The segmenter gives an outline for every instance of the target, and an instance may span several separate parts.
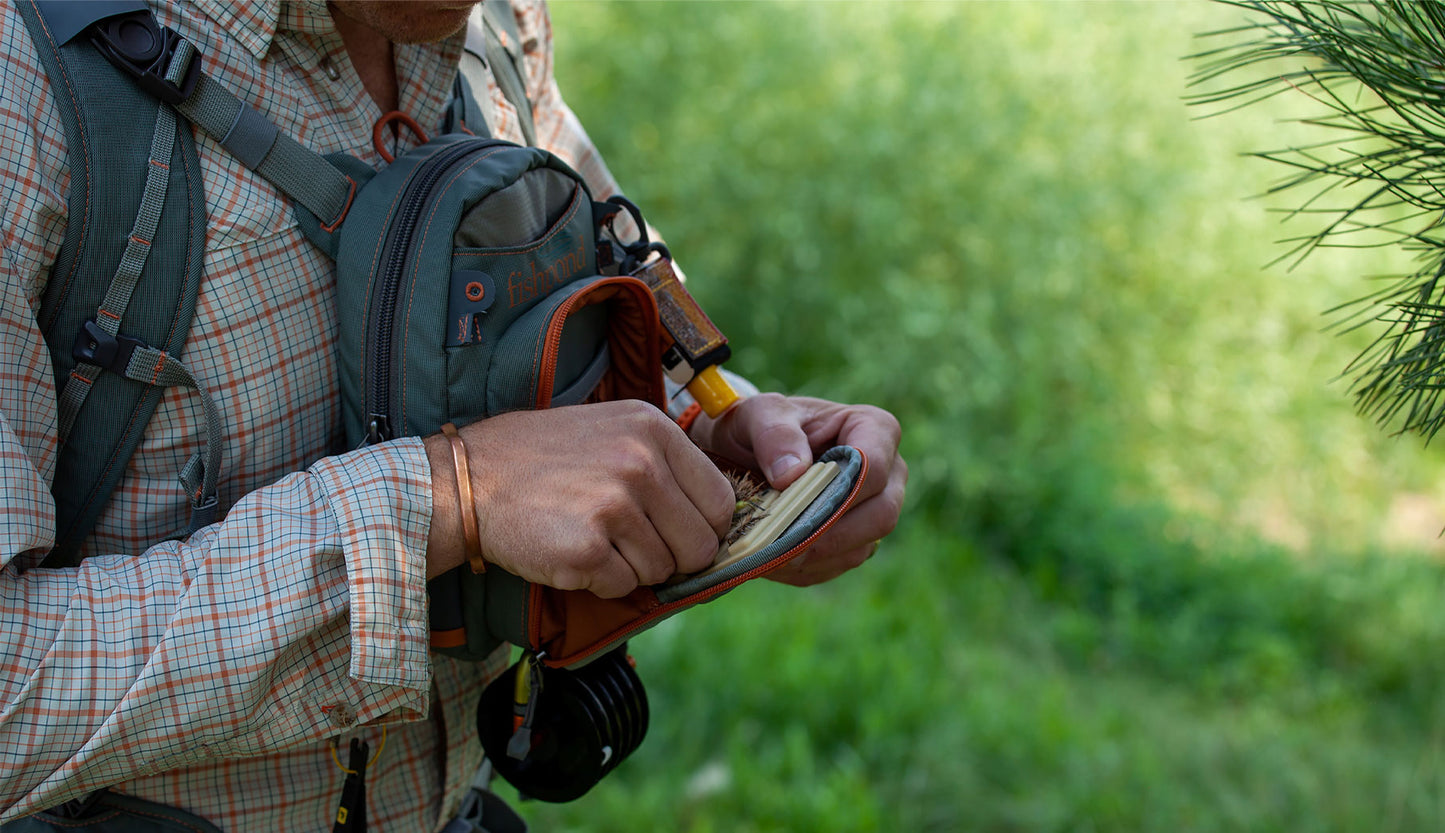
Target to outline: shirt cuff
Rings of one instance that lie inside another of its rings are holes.
[[[350,677],[362,682],[428,690],[430,686],[429,631],[426,586],[426,552],[432,505],[429,461],[420,438],[404,438],[321,460],[309,470],[322,486],[340,532],[349,588],[351,646]]]

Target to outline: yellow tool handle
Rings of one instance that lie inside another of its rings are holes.
[[[740,400],[740,396],[727,381],[717,365],[712,365],[698,372],[686,388],[710,418],[717,418]]]

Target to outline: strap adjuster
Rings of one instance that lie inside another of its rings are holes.
[[[199,52],[192,57],[179,84],[167,80],[166,73],[179,46],[186,42],[184,37],[172,29],[160,26],[148,10],[110,17],[95,23],[91,28],[93,44],[111,63],[134,77],[143,89],[165,103],[175,105],[191,96],[200,76]]]
[[[71,355],[78,362],[83,362],[103,368],[124,377],[133,352],[138,348],[147,345],[141,340],[118,334],[112,335],[100,327],[92,318],[85,322],[73,345]]]

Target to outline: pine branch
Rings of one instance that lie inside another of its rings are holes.
[[[1415,253],[1420,267],[1413,274],[1388,278],[1390,284],[1336,308],[1345,331],[1376,322],[1384,331],[1346,368],[1358,408],[1378,421],[1429,438],[1445,426],[1445,74],[1445,4],[1436,0],[1221,0],[1260,16],[1254,23],[1204,35],[1232,42],[1191,56],[1198,65],[1191,87],[1227,86],[1190,95],[1191,103],[1213,107],[1212,116],[1259,104],[1287,91],[1305,93],[1324,111],[1300,122],[1325,132],[1329,138],[1316,144],[1254,154],[1294,170],[1268,193],[1313,188],[1291,215],[1322,218],[1320,230],[1294,239],[1283,258],[1297,262],[1324,247],[1396,245]],[[1264,77],[1235,81],[1236,75],[1273,69]],[[1347,189],[1364,189],[1363,195],[1343,200]]]

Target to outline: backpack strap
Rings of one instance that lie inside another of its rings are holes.
[[[491,138],[492,134],[482,110],[473,92],[473,84],[468,79],[468,65],[474,57],[470,52],[464,50],[458,74],[453,84],[452,97],[446,108],[441,133],[446,134],[461,132],[469,132],[481,138]]]
[[[482,7],[482,27],[469,26],[465,52],[475,56],[483,56],[505,98],[512,104],[518,115],[520,128],[528,146],[536,146],[536,134],[531,102],[527,96],[522,60],[523,54],[521,38],[509,0],[484,0]]]
[[[49,76],[67,141],[71,179],[68,201],[69,225],[44,294],[38,319],[62,387],[63,438],[52,488],[57,514],[57,541],[46,563],[57,567],[79,562],[79,549],[125,469],[162,394],[161,384],[146,384],[114,371],[120,358],[133,359],[139,346],[169,357],[181,352],[188,334],[201,278],[206,212],[197,152],[189,131],[151,97],[122,76],[77,34],[96,17],[145,8],[138,0],[85,3],[41,3],[25,0],[15,4],[33,39],[37,55]],[[208,436],[207,448],[215,457],[220,447]],[[84,431],[68,431],[77,421],[85,425]]]
[[[487,88],[488,67],[506,99],[512,104],[518,115],[519,126],[528,145],[535,145],[535,127],[530,99],[526,95],[524,77],[521,68],[520,35],[508,0],[486,0],[469,18],[464,48],[460,58],[459,69],[443,128],[444,133],[458,132],[463,126],[472,133],[488,139],[495,135],[477,93]]]

